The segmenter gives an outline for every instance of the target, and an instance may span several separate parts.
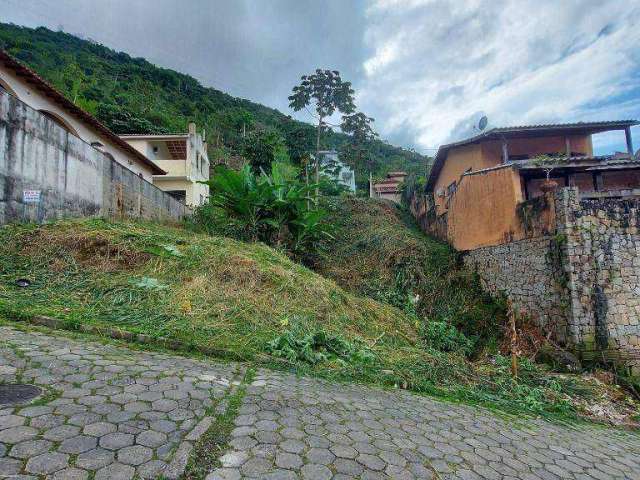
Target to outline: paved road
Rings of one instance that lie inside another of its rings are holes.
[[[387,392],[354,385],[346,386],[264,370],[247,386],[228,448],[206,480],[265,479],[517,479],[640,479],[640,436],[602,428],[561,426],[542,421],[516,422],[477,408],[454,405],[402,392]],[[22,381],[42,385],[62,393],[31,406],[0,408],[0,478],[102,479],[179,478],[194,444],[211,423],[206,411],[243,377],[243,367],[130,350],[120,347],[0,327],[0,382]]]

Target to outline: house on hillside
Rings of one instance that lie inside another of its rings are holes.
[[[319,151],[321,159],[321,168],[323,173],[332,177],[341,185],[345,186],[350,192],[356,192],[355,173],[353,169],[340,160],[338,152],[334,150]]]
[[[158,167],[167,172],[153,176],[153,183],[161,189],[190,206],[198,206],[203,204],[207,199],[209,192],[208,186],[197,182],[209,180],[210,168],[207,152],[207,145],[204,132],[198,134],[195,123],[190,123],[186,134],[157,135],[121,135],[122,139],[146,157],[152,160]]]
[[[632,120],[599,122],[495,128],[474,137],[439,147],[426,187],[430,194],[435,215],[440,224],[447,223],[447,238],[458,250],[469,250],[483,246],[494,245],[522,237],[523,233],[519,228],[516,207],[519,203],[542,195],[547,171],[551,171],[549,177],[561,187],[577,187],[582,198],[620,197],[640,194],[640,164],[634,156],[630,128],[638,123]],[[592,134],[621,129],[626,135],[627,152],[601,156],[593,156]]]
[[[6,92],[47,118],[51,121],[71,134],[95,148],[111,159],[151,182],[154,175],[165,174],[164,170],[128,144],[102,124],[94,117],[77,106],[47,82],[30,69],[0,49],[0,92]]]
[[[125,217],[179,221],[190,212],[187,207],[152,184],[154,175],[165,175],[164,170],[115,134],[91,115],[80,108],[31,70],[0,49],[0,193],[0,225],[12,222],[40,222],[70,217]]]
[[[515,312],[524,313],[558,344],[573,350],[583,360],[611,361],[640,373],[640,159],[634,155],[631,129],[638,121],[614,121],[494,128],[474,137],[440,147],[424,192],[415,193],[411,201],[411,210],[424,230],[448,242],[463,253],[463,262],[477,273],[486,290],[511,301]],[[616,130],[624,132],[626,151],[597,156],[593,153],[592,134]]]
[[[370,197],[390,200],[396,203],[401,203],[401,197],[402,185],[407,174],[407,173],[400,171],[395,172],[389,172],[384,180],[371,184],[370,191]]]

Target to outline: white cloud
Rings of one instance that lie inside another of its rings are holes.
[[[365,79],[361,82],[359,99],[362,109],[375,115],[382,136],[404,138],[407,125],[415,132],[417,148],[432,147],[470,134],[469,127],[481,112],[487,114],[491,125],[498,126],[565,121],[612,119],[640,116],[640,31],[635,21],[640,13],[640,1],[624,2],[616,1],[495,0],[486,2],[377,0],[367,10],[366,44],[373,53],[364,63]]]

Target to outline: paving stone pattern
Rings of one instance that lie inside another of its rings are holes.
[[[42,405],[17,407],[0,406],[0,478],[27,479],[84,480],[92,477],[96,480],[125,480],[134,478],[178,478],[183,472],[190,452],[202,424],[208,425],[204,410],[225,394],[242,372],[238,365],[222,365],[155,353],[140,352],[114,346],[34,333],[23,333],[7,327],[0,327],[0,382],[25,382],[44,387],[60,395]]]
[[[598,479],[640,479],[640,436],[600,427],[573,427],[556,425],[540,420],[521,422],[497,416],[483,409],[446,403],[404,392],[387,392],[355,385],[339,385],[262,370],[247,391],[236,419],[229,450],[220,459],[222,466],[211,473],[206,480],[234,480],[242,478],[327,480],[366,479],[451,479],[462,480],[485,479],[521,480]]]
[[[539,420],[517,420],[472,407],[452,404],[403,392],[388,392],[356,385],[341,385],[261,369],[246,390],[229,443],[207,480],[268,479],[342,480],[349,479],[480,479],[525,480],[640,479],[640,435],[602,427],[566,426]],[[179,478],[196,440],[212,423],[204,413],[204,408],[227,392],[233,382],[244,374],[242,368],[151,353],[134,352],[118,347],[34,333],[23,333],[7,327],[0,329],[0,381],[29,381],[63,391],[61,397],[40,405],[0,409],[0,478],[102,479]]]

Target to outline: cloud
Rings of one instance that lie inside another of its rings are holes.
[[[361,102],[378,118],[385,118],[379,124],[383,134],[392,140],[406,137],[405,126],[409,124],[417,136],[414,141],[419,147],[427,148],[468,136],[479,111],[484,112],[493,126],[636,117],[640,115],[640,33],[635,20],[640,13],[639,2],[598,1],[588,2],[525,1],[455,2],[432,0],[402,2],[379,0],[368,8],[365,41],[374,54],[365,61],[366,80],[362,84]]]
[[[345,78],[355,81],[363,77],[363,63],[368,54],[362,41],[365,27],[364,0],[350,0],[347,8],[342,0],[192,0],[0,0],[1,21],[9,21],[33,27],[41,25],[91,38],[112,48],[143,57],[156,64],[190,74],[202,82],[231,94],[263,103],[289,113],[287,97],[302,75],[320,68],[339,69]]]
[[[490,125],[499,126],[568,121],[635,118],[640,116],[640,0],[321,0],[135,0],[0,0],[3,20],[31,26],[43,25],[90,37],[113,48],[144,57],[157,64],[191,74],[206,85],[289,112],[287,97],[300,76],[319,67],[337,69],[355,85],[359,109],[376,119],[376,129],[390,142],[428,152],[441,144],[471,135],[481,113],[488,115]],[[609,134],[593,139],[597,151],[623,148],[622,136]],[[313,121],[304,111],[297,118]]]

